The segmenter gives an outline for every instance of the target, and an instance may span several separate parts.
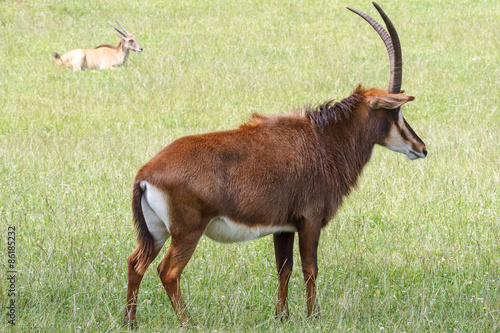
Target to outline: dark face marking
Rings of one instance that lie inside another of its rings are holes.
[[[392,115],[394,122],[395,125],[399,132],[401,136],[404,141],[408,141],[408,137],[405,132],[405,131],[402,127],[399,120],[402,116],[400,108],[397,109],[392,111]],[[407,126],[406,119],[405,121],[403,117],[404,124]]]
[[[413,130],[410,125],[405,121],[407,120],[404,120],[405,125],[407,129],[408,129],[410,133],[419,143],[424,144],[424,143]]]

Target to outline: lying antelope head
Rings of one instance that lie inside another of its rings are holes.
[[[390,79],[388,91],[376,89],[371,89],[365,93],[369,107],[374,111],[374,117],[384,118],[378,122],[379,126],[383,126],[386,131],[380,131],[389,134],[385,137],[381,138],[377,143],[391,150],[405,154],[409,159],[426,158],[427,151],[424,143],[413,130],[404,118],[401,110],[401,106],[410,101],[414,100],[414,96],[406,96],[401,89],[402,75],[402,59],[401,46],[397,32],[392,23],[388,17],[379,5],[374,2],[372,2],[383,19],[385,23],[389,33],[378,23],[368,15],[355,8],[349,7],[346,8],[362,17],[372,26],[382,39],[385,45],[389,55],[390,65]]]
[[[122,30],[119,29],[110,22],[108,22],[119,34],[116,35],[122,40],[124,48],[135,52],[141,52],[144,50],[143,49],[139,44],[134,36],[130,33],[118,22],[117,23],[121,28]]]

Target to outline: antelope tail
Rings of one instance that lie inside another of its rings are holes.
[[[54,52],[53,55],[55,59],[55,64],[58,65],[62,65],[62,60],[60,55],[56,52]]]
[[[133,190],[132,207],[135,226],[137,231],[137,245],[135,250],[131,255],[136,271],[143,276],[146,270],[154,258],[154,239],[147,226],[143,213],[141,201],[144,191],[139,182],[135,182]]]

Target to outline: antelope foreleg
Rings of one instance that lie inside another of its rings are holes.
[[[321,224],[310,223],[306,229],[299,230],[299,247],[302,264],[303,275],[306,286],[307,302],[307,314],[309,317],[314,316],[318,316],[319,312],[316,289],[316,280],[318,272],[317,261],[317,250],[321,228]]]

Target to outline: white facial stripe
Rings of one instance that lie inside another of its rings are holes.
[[[405,132],[405,135],[408,139],[412,134],[407,131],[405,122],[401,110],[398,114],[397,124],[392,125],[391,130],[390,128],[389,134],[384,143],[384,146],[389,149],[397,152],[402,153],[408,156],[411,152],[411,147],[410,143],[406,142],[400,132]]]
[[[251,227],[241,224],[236,223],[225,217],[219,217],[211,220],[204,233],[208,237],[218,242],[227,243],[247,241],[263,237],[270,234],[280,232],[293,232],[297,231],[295,227],[289,225],[281,226],[271,226],[273,227],[259,226]]]

